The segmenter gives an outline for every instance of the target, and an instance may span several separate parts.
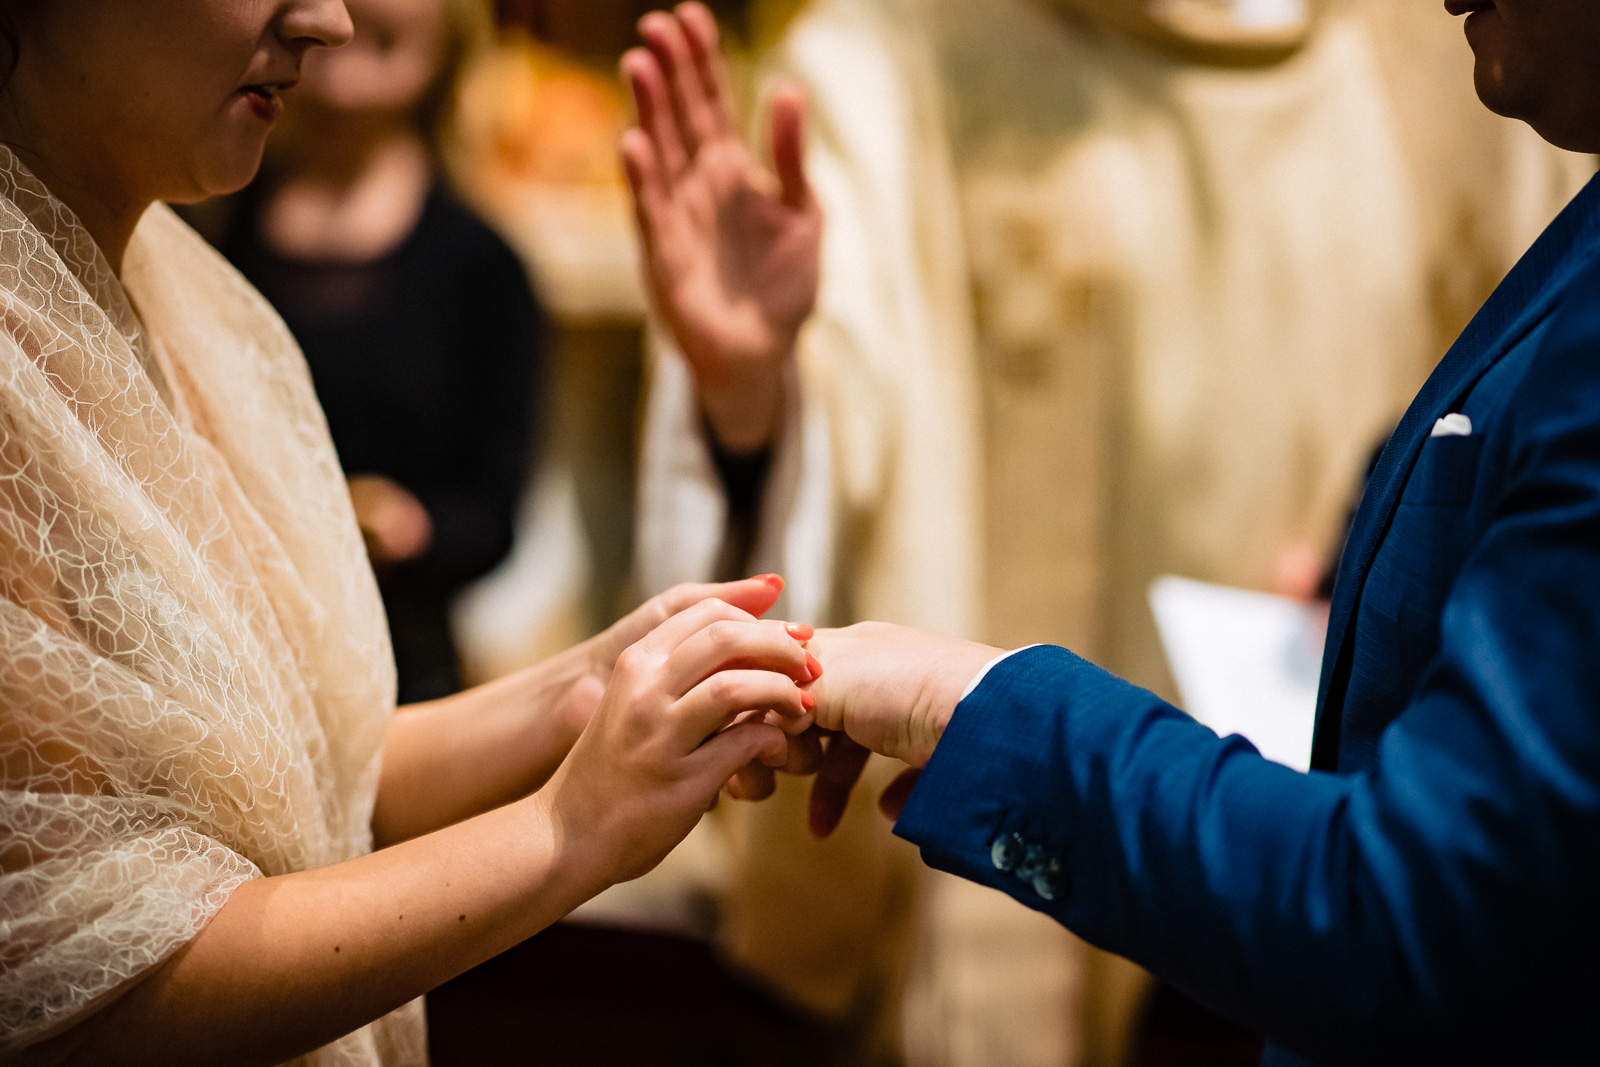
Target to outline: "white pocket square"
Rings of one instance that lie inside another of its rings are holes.
[[[1474,428],[1469,417],[1460,413],[1451,413],[1437,420],[1431,432],[1430,437],[1471,436]]]

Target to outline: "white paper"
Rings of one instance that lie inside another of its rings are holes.
[[[1167,576],[1152,583],[1149,600],[1185,711],[1220,735],[1242,734],[1267,758],[1302,771],[1308,770],[1321,659],[1327,622],[1326,606],[1304,603],[1283,597]]]

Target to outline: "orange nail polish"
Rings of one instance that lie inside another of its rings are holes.
[[[762,581],[776,589],[782,589],[784,585],[784,580],[779,574],[772,573],[757,576],[757,580]]]
[[[804,710],[808,712],[814,711],[816,706],[816,699],[809,693],[801,691],[801,703]]]
[[[807,667],[811,674],[813,681],[822,675],[823,669],[820,663],[812,653],[807,652],[806,657],[806,661]]]
[[[813,628],[807,624],[795,622],[790,622],[785,625],[786,632],[797,641],[804,642],[814,637],[815,632]]]

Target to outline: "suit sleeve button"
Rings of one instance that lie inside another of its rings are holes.
[[[1032,886],[1037,895],[1047,901],[1053,901],[1057,896],[1060,886],[1060,866],[1059,861],[1051,859],[1039,873],[1035,874],[1031,880]]]
[[[1038,845],[1028,845],[1021,861],[1015,865],[1015,873],[1017,877],[1025,882],[1032,882],[1034,878],[1045,870],[1048,860],[1044,849]]]
[[[991,847],[990,856],[994,868],[1001,871],[1013,871],[1024,852],[1025,846],[1021,837],[1014,833],[1003,833],[996,838]]]

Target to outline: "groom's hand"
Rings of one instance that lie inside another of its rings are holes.
[[[735,130],[720,60],[716,22],[701,3],[684,3],[673,12],[646,15],[638,26],[646,44],[625,54],[621,67],[635,97],[639,126],[625,133],[621,153],[635,203],[647,285],[654,303],[692,369],[704,411],[721,447],[731,452],[753,452],[771,443],[780,419],[786,366],[792,360],[799,330],[814,307],[818,284],[822,212],[806,180],[803,163],[804,101],[798,91],[780,91],[771,101],[768,118],[774,174],[756,163]]]
[[[825,837],[837,826],[853,789],[872,751],[905,762],[909,769],[880,797],[880,805],[891,817],[897,814],[913,787],[916,773],[929,761],[967,684],[1000,650],[985,645],[936,633],[878,623],[862,623],[845,629],[819,631],[807,645],[824,668],[821,676],[809,689],[816,702],[816,725],[831,733],[812,789],[810,820],[813,833]]]

